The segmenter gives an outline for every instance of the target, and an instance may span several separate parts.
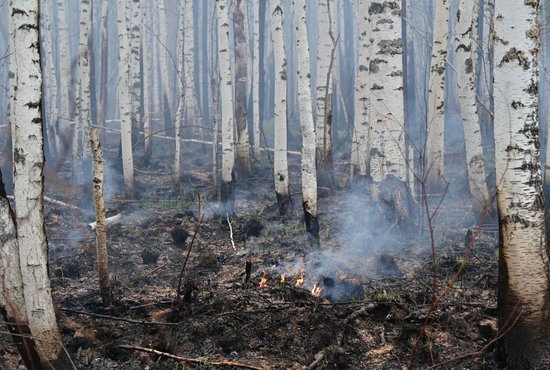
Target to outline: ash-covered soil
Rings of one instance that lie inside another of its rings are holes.
[[[108,216],[122,212],[123,218],[108,229],[108,244],[115,306],[109,310],[102,309],[95,260],[95,235],[86,228],[94,218],[93,210],[75,211],[47,204],[46,226],[49,235],[52,288],[64,342],[78,369],[217,369],[242,367],[268,369],[398,369],[410,366],[413,352],[415,368],[497,368],[491,341],[496,335],[497,240],[494,226],[485,224],[475,231],[476,221],[469,212],[468,199],[448,194],[435,218],[436,292],[434,287],[432,249],[423,212],[417,210],[405,236],[379,205],[369,205],[363,190],[344,187],[319,199],[321,231],[320,247],[311,246],[303,230],[300,194],[292,194],[296,209],[284,219],[279,216],[269,172],[237,183],[236,215],[228,219],[211,196],[208,175],[190,172],[185,175],[180,190],[174,192],[171,178],[160,169],[137,170],[141,199],[128,201],[115,197],[108,202]],[[19,358],[7,335],[0,335],[0,368],[16,369]],[[201,198],[200,224],[183,274],[182,268],[199,221],[198,193]],[[475,242],[469,254],[467,230],[474,230]],[[447,289],[448,293],[431,309],[434,294],[438,296]],[[318,297],[311,294],[314,288],[321,289]],[[164,353],[147,353],[139,347]],[[181,274],[180,299],[176,298]],[[165,353],[193,361],[170,358]],[[264,277],[267,286],[258,286]],[[247,279],[247,260],[251,268]],[[440,203],[434,195],[434,207]]]

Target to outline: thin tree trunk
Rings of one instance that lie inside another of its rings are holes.
[[[320,0],[318,9],[319,27],[317,61],[316,113],[316,161],[318,181],[319,185],[325,187],[334,188],[334,180],[332,152],[332,108],[333,76],[335,72],[336,46],[336,39],[334,35],[335,22],[333,21],[334,3],[332,0]]]
[[[247,98],[248,100],[248,78],[246,30],[246,19],[244,15],[246,12],[246,3],[242,0],[233,0],[233,11],[234,43],[235,66],[234,77],[235,77],[234,102],[236,130],[236,170],[239,176],[246,177],[251,176],[251,165],[249,151]]]
[[[494,71],[495,103],[495,131],[494,138],[496,161],[497,200],[500,226],[498,301],[498,318],[500,329],[506,335],[499,341],[501,352],[509,368],[521,369],[550,368],[550,338],[548,334],[550,327],[550,297],[544,202],[540,163],[537,88],[538,79],[537,56],[533,51],[539,49],[539,34],[536,30],[538,2],[512,2],[497,0],[495,4],[495,33],[499,41],[495,45]]]
[[[90,139],[93,158],[93,195],[96,212],[96,249],[98,268],[100,294],[102,298],[103,306],[108,309],[112,304],[112,297],[110,279],[109,275],[110,273],[107,248],[106,227],[105,220],[106,215],[103,192],[104,166],[103,153],[100,144],[99,135],[96,129],[92,129],[90,133]]]
[[[149,163],[152,154],[151,135],[151,93],[153,68],[152,63],[152,49],[150,52],[151,44],[152,45],[150,32],[148,32],[148,14],[152,11],[148,1],[144,1],[143,6],[141,25],[143,32],[141,39],[141,56],[143,67],[143,73],[142,77],[143,85],[142,95],[143,107],[143,120],[144,142],[144,155],[145,163]]]
[[[285,56],[283,18],[283,11],[280,1],[272,0],[272,5],[270,8],[270,14],[272,15],[271,28],[275,67],[276,73],[275,78],[274,109],[275,107],[274,122],[274,173],[275,191],[279,207],[280,215],[285,216],[290,205],[289,176],[288,169],[287,138],[287,64]]]
[[[444,111],[445,75],[448,39],[449,0],[439,0],[435,2],[434,29],[429,87],[428,94],[427,133],[427,177],[428,185],[436,189],[441,188],[445,182],[444,175]]]
[[[59,129],[61,140],[61,158],[67,155],[72,143],[69,138],[74,128],[74,124],[71,117],[69,104],[70,102],[70,96],[69,91],[71,83],[71,65],[70,44],[69,33],[67,23],[66,0],[58,0],[57,5],[57,30],[58,58],[59,72],[57,73],[58,81],[57,85],[59,90],[58,97],[59,114],[58,121]]]
[[[485,176],[485,167],[476,93],[477,80],[476,75],[478,63],[477,51],[478,39],[478,18],[480,11],[480,5],[467,0],[460,0],[455,32],[459,41],[456,47],[456,58],[458,89],[458,95],[465,138],[466,159],[470,194],[474,211],[478,214],[489,211],[491,204]]]
[[[358,37],[358,57],[356,69],[355,86],[355,111],[354,128],[351,151],[351,173],[353,177],[366,178],[369,172],[368,164],[370,160],[369,149],[369,110],[370,106],[369,99],[369,75],[368,62],[370,47],[368,31],[368,14],[369,2],[359,0],[357,3],[356,14],[358,27],[357,31]]]
[[[172,103],[172,97],[169,80],[168,63],[167,39],[168,41],[167,29],[165,0],[160,0],[158,3],[158,24],[159,32],[158,37],[161,41],[157,40],[159,45],[159,55],[158,55],[160,67],[161,81],[160,81],[162,88],[162,101],[164,108],[164,116],[166,128],[167,130],[173,128],[172,119],[173,110]]]
[[[83,167],[87,168],[91,162],[89,142],[89,129],[91,122],[91,70],[90,61],[91,39],[90,30],[92,23],[92,9],[90,6],[90,0],[80,0],[80,29],[79,52],[80,95],[79,96],[80,127],[82,131],[83,140],[82,145],[82,155]]]
[[[254,155],[259,156],[261,150],[260,135],[260,108],[259,104],[260,94],[260,85],[259,76],[260,58],[259,45],[260,41],[259,22],[260,1],[252,1],[251,4],[253,16],[252,31],[253,37],[252,48],[252,61],[251,65],[252,71],[251,75],[252,77],[252,95],[253,127],[253,139]]]
[[[235,198],[234,190],[235,182],[235,143],[234,139],[235,125],[233,111],[233,100],[231,82],[231,65],[229,55],[229,26],[228,7],[227,0],[216,0],[217,9],[218,39],[218,63],[220,79],[219,88],[220,88],[222,131],[222,179],[220,195],[222,206],[227,213],[233,214]]]
[[[186,91],[187,76],[184,62],[185,56],[188,52],[184,38],[185,30],[185,23],[186,1],[179,2],[179,27],[178,38],[179,56],[177,65],[180,69],[179,75],[180,77],[180,85],[175,127],[176,131],[175,151],[174,174],[176,187],[180,185],[182,169],[181,166],[181,148],[183,132],[184,119],[188,113],[186,104],[187,100]]]
[[[122,161],[125,190],[125,194],[127,198],[134,198],[134,173],[132,141],[131,99],[129,81],[130,46],[128,32],[129,19],[128,18],[128,4],[124,2],[118,2],[117,4],[119,48],[119,82],[118,86],[119,92],[119,104],[121,135]]]
[[[109,62],[108,61],[109,49],[108,51],[109,44],[108,31],[109,9],[109,1],[103,0],[101,4],[101,52],[99,94],[99,99],[100,103],[98,105],[99,109],[98,120],[98,125],[102,130],[105,126],[107,105],[107,91]],[[105,140],[105,133],[103,129],[99,136]]]
[[[312,106],[312,98],[310,80],[311,71],[310,67],[309,48],[306,25],[306,4],[305,0],[294,0],[293,4],[295,12],[296,36],[297,63],[298,83],[298,95],[300,111],[300,121],[302,132],[302,153],[301,162],[302,184],[302,197],[306,230],[309,234],[313,243],[318,245],[319,241],[319,224],[317,206],[317,177],[315,161],[315,135]]]
[[[129,79],[129,83],[131,95],[132,126],[137,129],[142,127],[142,118],[141,111],[142,107],[141,88],[141,80],[144,73],[141,67],[141,62],[140,58],[141,52],[141,34],[140,29],[142,17],[141,16],[142,9],[140,0],[131,0],[130,11],[128,15],[129,19],[130,55],[130,59],[129,61],[131,65]]]

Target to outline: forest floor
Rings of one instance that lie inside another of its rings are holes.
[[[270,173],[263,173],[237,183],[235,216],[228,220],[208,194],[211,187],[207,174],[189,172],[184,176],[182,190],[174,191],[173,180],[162,166],[136,170],[142,197],[131,202],[115,196],[108,201],[108,216],[122,212],[122,219],[108,228],[108,245],[115,306],[109,310],[102,309],[95,260],[95,234],[87,229],[87,223],[94,219],[93,207],[81,212],[47,203],[46,214],[53,296],[65,345],[78,369],[219,369],[240,368],[283,369],[395,369],[408,368],[414,351],[415,368],[497,368],[492,341],[496,334],[497,237],[494,225],[483,225],[474,232],[476,239],[469,254],[466,233],[477,225],[465,198],[447,194],[434,223],[438,296],[449,286],[449,290],[431,312],[434,283],[432,249],[426,222],[420,211],[407,235],[400,235],[398,226],[385,218],[383,208],[368,203],[363,191],[343,186],[333,194],[319,194],[319,216],[321,227],[320,247],[312,247],[304,233],[299,191],[292,195],[296,208],[284,219],[279,216]],[[7,335],[0,333],[0,369],[17,369],[19,358]],[[199,220],[197,193],[201,195],[200,213],[202,218],[183,275],[181,270]],[[50,195],[67,201],[60,190]],[[296,164],[292,167],[294,179],[300,172]],[[175,300],[181,274],[180,300]],[[246,278],[247,260],[251,267],[250,279]],[[321,288],[319,296],[312,295],[313,288]],[[266,278],[266,286],[260,287],[261,278]],[[149,353],[145,349],[163,352]]]

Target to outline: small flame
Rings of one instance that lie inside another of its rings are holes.
[[[261,288],[267,286],[267,282],[266,273],[265,271],[262,271],[262,277],[260,281],[259,286]]]
[[[305,270],[304,268],[301,268],[299,275],[300,276],[296,279],[295,286],[296,287],[300,287],[304,284]]]
[[[281,273],[280,278],[280,283],[283,284],[285,283],[285,274],[283,273]]]
[[[311,294],[316,297],[320,297],[320,295],[323,290],[324,289],[316,285],[315,283],[312,290],[311,289]]]

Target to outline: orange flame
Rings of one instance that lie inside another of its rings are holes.
[[[262,277],[260,281],[259,287],[261,288],[267,286],[267,282],[266,273],[265,271],[262,271]]]
[[[283,273],[281,273],[280,278],[280,283],[283,284],[285,283],[285,274]]]
[[[311,294],[316,297],[319,297],[320,295],[323,290],[324,289],[316,285],[315,283],[314,286],[312,290],[311,289]]]
[[[301,268],[299,277],[297,278],[295,283],[295,287],[300,287],[304,284],[305,270],[304,268]]]

